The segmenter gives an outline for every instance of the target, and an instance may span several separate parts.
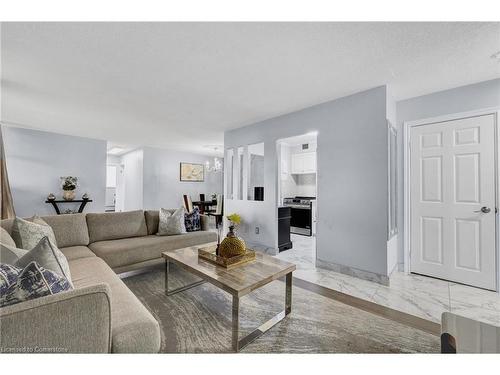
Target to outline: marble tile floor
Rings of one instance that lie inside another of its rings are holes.
[[[296,235],[292,235],[293,249],[279,253],[277,257],[295,263],[297,267],[294,277],[359,298],[438,323],[441,321],[441,314],[447,310],[463,316],[493,324],[500,325],[500,294],[485,290],[419,275],[395,271],[391,276],[390,287],[385,286],[332,271],[315,267],[315,238]]]

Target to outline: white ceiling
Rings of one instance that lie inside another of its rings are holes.
[[[397,100],[499,77],[500,63],[489,57],[500,49],[500,23],[2,23],[2,117],[4,122],[62,133],[105,139],[119,145],[146,145],[212,153],[212,149],[203,146],[222,144],[224,131],[384,84],[390,85]]]

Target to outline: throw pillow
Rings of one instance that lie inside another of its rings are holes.
[[[47,236],[50,241],[57,247],[57,244],[53,230],[44,220],[36,216],[29,221],[16,217],[13,224],[12,232],[12,236],[18,248],[30,250],[34,248],[43,237]]]
[[[10,265],[4,264],[0,264],[0,307],[8,306],[25,301],[70,290],[72,289],[71,284],[62,276],[54,272],[47,270],[40,266],[35,262],[31,262],[23,269]]]
[[[14,263],[15,266],[23,268],[33,261],[37,262],[42,267],[57,273],[70,281],[71,279],[70,271],[67,259],[64,255],[47,237],[43,237],[35,247]]]
[[[16,282],[20,269],[12,265],[0,263],[0,298],[6,295],[8,289]]]
[[[201,229],[201,221],[199,209],[198,207],[195,207],[192,212],[188,213],[185,214],[185,224],[186,230],[187,232],[200,231]]]
[[[10,234],[2,227],[0,225],[0,243],[2,243],[8,246],[15,247],[16,247],[16,245]]]
[[[186,233],[185,223],[184,218],[184,208],[182,207],[171,213],[166,209],[161,208],[159,212],[159,224],[158,231],[157,235],[174,235]]]
[[[14,246],[13,246],[3,243],[0,242],[0,263],[14,264],[20,258],[25,255],[29,251],[22,249],[16,248],[15,243]]]

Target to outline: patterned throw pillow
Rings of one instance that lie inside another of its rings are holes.
[[[200,231],[201,229],[201,221],[199,209],[198,207],[195,207],[192,212],[188,213],[185,214],[185,224],[186,230],[187,232]]]
[[[9,289],[17,280],[20,269],[12,265],[0,263],[0,299],[4,297]]]
[[[176,235],[186,233],[186,230],[184,216],[184,208],[182,207],[178,209],[174,213],[170,213],[169,210],[161,208],[159,211],[159,224],[158,231],[157,235]]]
[[[71,281],[71,275],[67,259],[64,255],[47,237],[43,237],[33,249],[29,251],[14,263],[15,266],[23,268],[27,266],[30,262],[34,261],[42,267],[57,273],[58,274],[65,277],[69,281]]]
[[[35,262],[31,262],[23,269],[10,265],[4,264],[0,264],[0,307],[8,306],[25,301],[70,290],[72,289],[71,284],[63,277],[54,272],[47,270],[40,266]]]
[[[55,235],[52,229],[44,220],[36,216],[29,221],[18,217],[15,218],[12,229],[12,236],[18,248],[29,250],[33,249],[43,237],[47,236],[50,241],[56,246],[57,246]]]

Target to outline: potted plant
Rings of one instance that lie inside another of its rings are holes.
[[[64,176],[66,177],[61,177],[63,193],[63,199],[70,201],[75,199],[75,192],[77,185],[78,181],[78,177],[68,176]]]

